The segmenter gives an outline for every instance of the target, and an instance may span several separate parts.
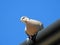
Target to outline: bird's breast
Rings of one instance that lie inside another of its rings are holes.
[[[28,35],[34,35],[38,30],[36,26],[30,25],[26,25],[27,30],[26,31]]]

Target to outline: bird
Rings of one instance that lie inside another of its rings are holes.
[[[28,36],[30,40],[31,39],[33,41],[35,41],[37,33],[43,29],[44,27],[42,23],[43,22],[41,22],[37,20],[31,19],[26,16],[22,16],[20,19],[22,23],[23,22],[25,25],[25,32]]]

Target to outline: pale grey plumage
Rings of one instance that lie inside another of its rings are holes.
[[[42,29],[43,29],[43,24],[39,21],[31,19],[27,18],[29,17],[23,16],[22,16],[20,20],[26,24],[25,31],[29,36],[32,36]]]

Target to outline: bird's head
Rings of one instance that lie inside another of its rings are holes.
[[[25,23],[30,20],[29,19],[29,18],[25,16],[23,16],[19,19],[23,22]]]

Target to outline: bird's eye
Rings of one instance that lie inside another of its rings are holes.
[[[24,19],[25,19],[25,17],[21,18]]]

